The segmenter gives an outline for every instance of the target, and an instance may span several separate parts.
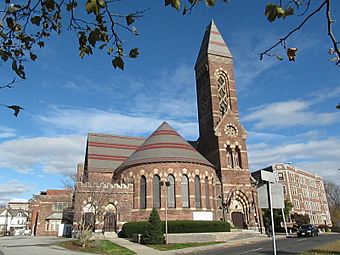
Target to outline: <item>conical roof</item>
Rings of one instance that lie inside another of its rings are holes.
[[[167,162],[184,162],[202,164],[212,166],[212,164],[206,159],[191,145],[176,132],[167,122],[163,122],[157,130],[153,132],[137,150],[117,169],[117,171],[136,165],[144,164],[148,163]]]
[[[208,26],[207,26],[198,56],[196,62],[196,66],[198,65],[207,54],[211,54],[216,55],[232,58],[232,56],[225,42],[220,33],[213,20],[212,20]]]

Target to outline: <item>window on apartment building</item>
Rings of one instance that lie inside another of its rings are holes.
[[[293,195],[297,195],[297,188],[294,186],[292,186],[292,191]]]
[[[287,194],[286,187],[287,186],[283,185],[283,192],[285,196]]]
[[[53,206],[53,211],[62,211],[68,207],[68,203],[66,202],[56,202],[58,203],[54,203]]]
[[[303,200],[303,197],[301,193],[299,195],[299,199],[302,203]]]
[[[279,181],[283,181],[284,180],[284,176],[282,172],[280,172],[279,171],[278,176]]]
[[[294,207],[297,209],[301,208],[300,207],[299,201],[295,199],[294,198],[293,203]]]

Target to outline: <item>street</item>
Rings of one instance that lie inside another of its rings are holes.
[[[68,240],[66,238],[50,237],[42,237],[20,236],[9,236],[5,237],[0,237],[0,255],[85,255],[88,253],[78,252],[71,252],[55,246],[50,246],[55,243],[61,241]]]
[[[310,237],[302,238],[292,237],[294,238],[282,238],[277,240],[277,255],[292,254],[299,254],[331,241],[340,240],[340,234],[324,234],[319,236],[311,238]],[[237,246],[217,248],[216,249],[200,252],[196,252],[192,254],[216,255],[220,255],[224,254],[233,255],[248,254],[265,255],[273,254],[272,241],[270,238],[268,241],[253,243],[242,244]],[[333,254],[338,254],[337,252]]]

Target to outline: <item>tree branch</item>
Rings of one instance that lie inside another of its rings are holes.
[[[286,40],[293,34],[301,29],[307,21],[317,13],[326,5],[329,0],[326,0],[322,2],[318,8],[311,13],[295,28],[288,33],[287,34],[287,35],[282,38],[278,40],[278,42],[263,52],[259,53],[260,59],[261,61],[265,55],[267,56],[271,56],[276,55],[269,52],[281,44],[285,49],[287,48],[286,45]]]
[[[327,23],[328,35],[330,38],[333,44],[333,46],[334,48],[330,50],[330,54],[334,54],[336,56],[330,60],[334,60],[336,65],[340,66],[340,50],[338,46],[339,42],[336,39],[333,33],[332,26],[333,22],[334,22],[331,17],[330,10],[330,0],[326,0],[326,13]]]

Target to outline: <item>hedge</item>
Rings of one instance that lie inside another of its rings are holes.
[[[194,233],[217,232],[230,232],[230,225],[228,222],[220,221],[198,221],[182,220],[180,221],[168,221],[168,233]],[[138,234],[145,235],[145,231],[148,223],[148,221],[140,221],[138,222],[130,222],[124,224],[122,230],[118,235],[122,237],[132,238],[133,234]],[[165,223],[163,220],[163,232],[165,232]]]

